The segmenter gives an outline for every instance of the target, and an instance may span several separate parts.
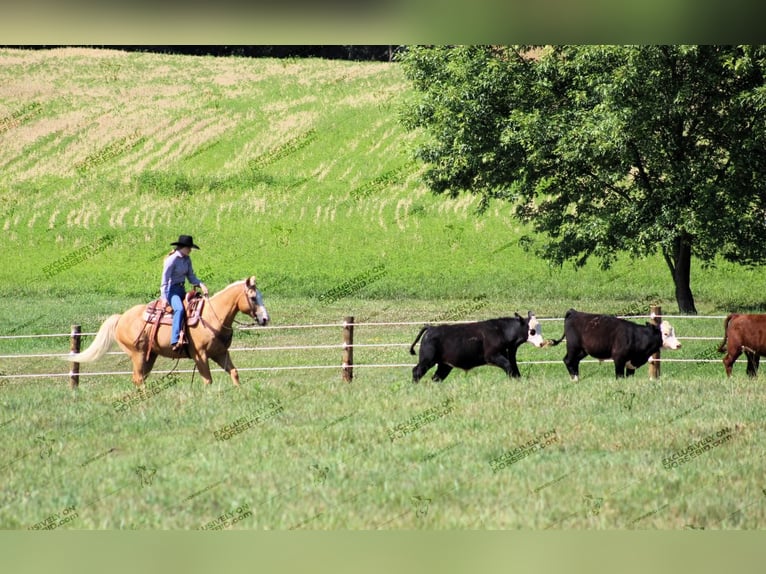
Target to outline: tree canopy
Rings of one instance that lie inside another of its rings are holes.
[[[579,46],[506,46],[410,47],[399,57],[418,94],[403,115],[409,129],[423,129],[431,136],[417,153],[427,165],[426,180],[432,191],[454,195],[466,190],[481,195],[483,207],[492,197],[507,200],[515,206],[515,214],[538,232],[537,254],[558,265],[568,260],[581,267],[592,255],[607,269],[620,251],[639,257],[660,251],[671,272],[680,312],[696,313],[690,278],[691,256],[712,264],[717,256],[748,266],[766,263],[766,49],[762,46]]]

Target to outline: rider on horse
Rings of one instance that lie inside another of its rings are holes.
[[[208,289],[198,278],[194,273],[190,256],[191,249],[200,249],[193,241],[192,237],[188,235],[180,235],[178,241],[171,243],[176,248],[165,258],[160,291],[161,297],[165,306],[169,303],[173,310],[173,318],[171,340],[173,351],[177,352],[181,351],[182,344],[179,340],[179,335],[184,315],[185,282],[187,278],[192,285],[201,289],[204,295],[208,296]]]

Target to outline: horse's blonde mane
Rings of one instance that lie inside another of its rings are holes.
[[[214,297],[228,289],[235,286],[240,285],[245,285],[247,281],[249,278],[248,279],[240,280],[233,282],[226,286],[222,289],[215,293],[213,296]]]

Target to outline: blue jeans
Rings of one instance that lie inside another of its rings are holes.
[[[185,314],[183,303],[183,300],[185,296],[185,290],[183,285],[172,285],[169,290],[170,304],[173,309],[173,316],[171,340],[171,345],[175,345],[178,341],[180,332],[181,324]]]

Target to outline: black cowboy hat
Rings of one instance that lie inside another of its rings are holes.
[[[193,239],[192,236],[186,235],[180,235],[178,241],[171,243],[171,245],[179,247],[190,247],[195,249],[199,249],[199,247],[193,243]]]

